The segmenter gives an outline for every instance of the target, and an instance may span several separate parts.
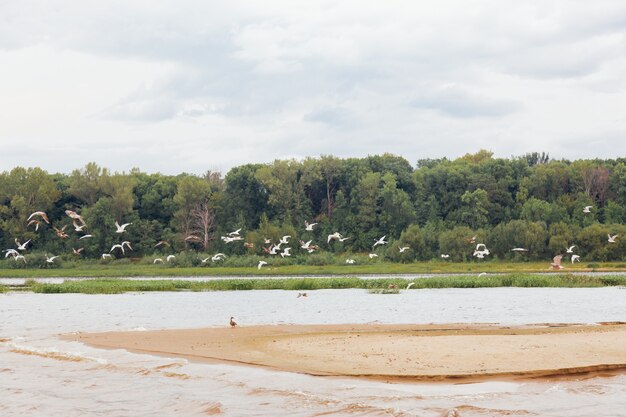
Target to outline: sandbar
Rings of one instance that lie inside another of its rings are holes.
[[[121,332],[66,334],[65,339],[75,340],[96,347],[184,358],[195,361],[236,363],[315,375],[361,377],[388,380],[440,381],[454,379],[513,378],[534,378],[585,373],[616,372],[626,371],[626,323],[606,323],[594,325],[552,324],[517,326],[503,326],[491,324],[437,324],[415,325],[353,324],[331,325],[279,325]]]

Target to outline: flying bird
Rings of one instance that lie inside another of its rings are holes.
[[[14,257],[19,255],[19,253],[17,250],[10,248],[12,249],[7,249],[2,251],[5,252],[6,252],[5,257],[5,259],[9,257],[10,256]]]
[[[81,255],[81,252],[85,249],[83,248],[77,248],[79,249],[72,248],[73,253],[76,255]]]
[[[86,226],[85,224],[80,225],[76,222],[75,218],[72,222],[72,224],[74,227],[76,232],[82,232],[83,230]]]
[[[566,253],[573,253],[573,248],[577,247],[575,246],[577,245],[573,245],[567,248],[566,249]]]
[[[61,229],[54,227],[53,228],[57,236],[62,239],[65,239],[69,237],[70,236],[66,233],[64,231],[67,226],[68,225],[64,225]]]
[[[386,236],[386,235],[377,240],[376,241],[373,246],[374,247],[376,247],[378,245],[383,245],[388,243],[389,242],[384,240]]]
[[[153,264],[159,263],[163,263],[163,259],[161,258],[155,258],[153,262]]]
[[[406,247],[401,247],[399,248],[399,252],[402,253],[411,248],[408,246],[404,246]]]
[[[608,235],[608,242],[611,243],[615,243],[615,239],[620,235],[616,234],[612,236],[609,233]]]
[[[291,256],[290,251],[291,248],[289,247],[285,247],[287,248],[284,248],[282,253],[280,253],[280,255],[283,259],[286,256]]]
[[[166,261],[169,262],[175,258],[175,255],[171,254],[170,256],[169,254],[166,258]]]
[[[308,223],[306,220],[305,223],[305,230],[308,231],[313,231],[314,226],[318,224],[319,223]]]
[[[239,232],[243,229],[240,228],[232,232],[228,233],[228,235],[232,237],[237,236],[239,236]]]
[[[160,247],[158,246],[164,245],[169,247],[171,245],[166,241],[162,240],[158,242],[153,246],[156,247]]]
[[[30,239],[25,242],[22,245],[18,239],[14,239],[16,246],[17,244],[17,249],[18,251],[22,251],[26,250],[26,247],[31,240]]]
[[[441,254],[441,256],[440,254],[441,258],[446,259],[450,257],[450,255],[448,254]]]
[[[211,257],[211,261],[214,262],[223,260],[226,256],[225,254],[221,253],[217,253]]]
[[[33,219],[28,222],[27,227],[28,227],[34,224],[35,226],[35,231],[39,231],[38,230],[40,223],[40,221]]]
[[[94,236],[90,234],[87,234],[79,238],[79,240],[90,238],[91,238]]]
[[[107,253],[103,253],[101,256],[101,259],[112,259],[112,256],[111,255]]]
[[[414,284],[415,286],[415,282],[412,282],[408,284],[406,288],[406,290],[410,289]]]
[[[257,268],[260,270],[263,266],[269,264],[265,261],[259,261]]]
[[[524,252],[528,251],[527,249],[519,247],[518,247],[511,249],[511,251],[520,252]]]
[[[552,262],[551,265],[552,269],[561,269],[565,268],[561,265],[561,262],[563,255],[558,255],[554,257]]]
[[[580,256],[575,254],[574,254],[572,255],[571,256],[571,262],[573,265],[575,261],[581,262],[580,261]]]
[[[288,244],[288,240],[292,237],[289,235],[285,235],[279,240],[279,244]]]
[[[34,216],[38,216],[48,224],[50,223],[46,213],[43,211],[35,211],[28,217],[27,221],[30,221]]]
[[[126,246],[128,249],[132,251],[133,250],[131,246],[129,241],[124,241],[120,244],[123,246]]]
[[[48,257],[46,254],[46,262],[49,263],[54,263],[54,260],[59,257],[57,256]]]
[[[378,255],[374,253],[371,253],[368,255],[370,259],[373,259],[374,257],[378,257]]]
[[[582,211],[584,212],[582,213],[591,213],[591,208],[594,206],[585,206]]]
[[[116,231],[116,233],[124,233],[127,226],[132,225],[132,223],[128,223],[120,225],[117,221],[115,221]]]
[[[348,264],[354,264],[355,262],[355,260],[353,259],[346,259],[345,263]]]
[[[22,255],[17,255],[16,257],[15,255],[13,259],[16,261],[21,260],[23,260],[25,264],[27,262],[25,257]]]
[[[332,240],[338,240],[342,238],[342,235],[338,232],[334,232],[333,234],[329,234],[327,239],[327,243],[328,243]]]
[[[125,252],[124,248],[122,244],[117,244],[112,246],[110,252],[112,252],[116,249],[120,249],[124,255],[125,253]]]
[[[79,220],[82,224],[86,224],[85,223],[82,217],[74,211],[70,210],[66,210],[65,213],[67,216],[75,220]]]

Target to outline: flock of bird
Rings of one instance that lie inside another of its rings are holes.
[[[265,238],[263,250],[266,254],[273,256],[279,255],[283,258],[291,256],[290,235],[284,235],[276,244],[270,239]],[[51,226],[57,236],[61,239],[65,239],[70,236],[65,232],[67,225],[59,228],[52,226],[46,213],[42,211],[35,211],[27,218],[27,227],[34,226],[35,231],[38,231],[42,221]],[[77,239],[80,241],[94,236],[85,232],[87,226],[81,215],[71,210],[66,210],[65,214],[72,219],[72,224],[75,232],[83,234]],[[22,243],[15,237],[16,248],[10,248],[3,251],[5,259],[11,257],[16,261],[27,262],[23,254],[31,243],[30,239]],[[572,252],[576,245],[566,247],[566,255],[561,254],[553,257],[550,267],[554,269],[563,269],[561,262],[564,256],[569,255],[572,263],[580,262],[580,256]],[[133,251],[130,241],[126,240],[112,246],[109,252],[101,255],[101,259],[112,259],[114,252],[125,256],[126,250]],[[477,236],[474,236],[466,241],[476,245],[473,256],[479,259],[483,259],[491,253],[485,243],[476,243]],[[240,228],[220,237],[225,244],[245,240],[240,234],[242,229]],[[312,253],[319,249],[319,245],[313,245],[312,239],[307,241],[299,240],[299,247],[308,253]],[[201,260],[201,264],[223,261],[227,256],[223,253],[218,253]],[[335,232],[327,236],[327,245],[332,241],[344,242],[351,237],[345,237],[339,232]],[[121,235],[125,233],[127,227],[133,223],[120,224],[115,220],[115,233]],[[154,258],[153,264],[175,261],[176,255],[171,254],[164,258]],[[371,250],[389,243],[385,236],[375,240]],[[305,232],[313,232],[317,223],[310,223],[305,221]],[[52,264],[59,256],[49,256],[45,253],[46,263]],[[510,250],[517,253],[529,252],[526,248],[516,247]],[[188,242],[200,240],[196,235],[189,235],[184,240]],[[608,234],[608,243],[615,243],[618,235]],[[161,240],[153,247],[170,246],[169,242]],[[73,254],[80,256],[84,248],[72,248]],[[268,261],[260,260],[257,266],[259,270],[264,266],[268,265]],[[403,253],[411,248],[409,246],[398,247],[399,252]],[[589,214],[593,206],[585,206],[582,211]],[[355,259],[347,258],[345,264],[356,264]],[[248,248],[254,248],[254,243],[244,242],[243,245]],[[378,257],[376,253],[372,252],[368,254],[370,259]],[[451,255],[442,253],[440,258],[448,259]]]

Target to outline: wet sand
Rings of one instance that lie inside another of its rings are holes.
[[[626,323],[607,324],[600,325],[564,325],[554,324],[507,327],[487,324],[411,325],[289,325],[175,330],[67,334],[64,339],[75,340],[97,347],[185,358],[196,361],[240,363],[314,375],[364,377],[386,380],[431,381],[458,379],[471,380],[489,378],[499,379],[559,376],[584,373],[621,372],[626,370]]]

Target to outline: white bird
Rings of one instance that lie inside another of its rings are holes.
[[[80,255],[81,253],[84,249],[85,248],[77,248],[79,249],[72,248],[73,253],[76,255]]]
[[[284,248],[282,253],[280,253],[280,255],[283,259],[286,256],[291,256],[290,251],[291,248],[289,247],[285,247],[287,248]]]
[[[575,246],[577,245],[573,245],[571,246],[566,249],[566,253],[573,253],[573,248],[577,247]]]
[[[619,236],[618,234],[611,236],[609,233],[608,236],[608,242],[611,243],[615,243],[615,239]]]
[[[446,259],[450,257],[450,255],[448,254],[441,254],[441,256],[440,254],[441,258]]]
[[[125,253],[125,251],[123,245],[119,244],[117,244],[112,246],[110,252],[112,252],[116,249],[120,249],[124,255]]]
[[[374,247],[378,245],[383,245],[388,243],[389,242],[384,240],[386,236],[385,234],[384,236],[377,240],[376,241],[373,246]]]
[[[271,244],[271,239],[267,238],[264,238],[264,244]]]
[[[276,255],[278,250],[280,249],[280,245],[273,245],[270,249],[269,254],[274,255]]]
[[[211,257],[212,262],[220,261],[224,259],[226,255],[222,253],[218,253]]]
[[[156,247],[163,245],[168,246],[170,246],[170,244],[166,241],[162,240],[160,241],[153,246]]]
[[[327,239],[327,243],[328,243],[332,240],[338,240],[342,238],[342,235],[338,232],[334,232],[333,234],[329,234]]]
[[[313,231],[314,226],[318,224],[319,223],[308,223],[306,220],[305,223],[305,230],[308,231]]]
[[[26,258],[22,255],[18,255],[13,258],[15,261],[22,260],[23,260],[25,264],[26,262]]]
[[[486,255],[484,251],[475,251],[472,255],[480,259],[484,259],[485,254]]]
[[[407,290],[410,289],[414,284],[415,286],[415,282],[412,282],[408,284],[406,288]]]
[[[524,252],[528,251],[527,249],[519,247],[515,247],[517,248],[513,248],[512,251],[519,252]]]
[[[15,238],[15,242],[17,246],[17,250],[19,251],[23,251],[26,250],[26,247],[31,240],[30,239],[25,242],[22,245],[17,238],[16,240]]]
[[[399,252],[402,253],[411,248],[408,246],[404,246],[406,247],[401,247],[399,248]]]
[[[46,213],[43,211],[36,211],[32,213],[31,213],[27,220],[28,221],[30,221],[34,216],[38,216],[42,218],[45,222],[49,224],[50,223]]]
[[[262,266],[267,265],[267,262],[265,261],[259,261],[257,268],[258,269],[260,270],[262,267]]]
[[[85,223],[82,217],[74,211],[70,210],[66,210],[65,213],[68,216],[73,219],[78,220],[83,224],[85,224]]]
[[[166,257],[166,261],[168,262],[172,262],[170,261],[175,258],[175,255],[169,255]]]
[[[159,263],[163,263],[163,259],[161,258],[155,258],[153,262],[153,264]]]
[[[373,259],[374,257],[378,257],[378,255],[374,253],[371,253],[368,255],[370,259]]]
[[[479,251],[481,247],[485,249],[487,249],[485,244],[484,243],[480,243],[476,245],[476,249],[474,250]]]
[[[59,257],[57,256],[48,257],[46,254],[46,262],[49,263],[54,263],[54,260]]]
[[[27,224],[27,228],[28,227],[34,224],[35,226],[35,231],[38,231],[38,229],[40,225],[40,221],[33,219],[34,220],[30,220]]]
[[[355,262],[355,260],[353,259],[348,259],[344,262],[347,264],[354,264]]]
[[[80,225],[77,223],[76,222],[75,218],[72,222],[73,227],[74,227],[76,232],[82,232],[83,230],[86,226],[85,224]]]
[[[343,242],[351,238],[349,237],[342,237],[338,239],[340,242]]]
[[[88,234],[86,235],[85,235],[79,238],[79,240],[90,238],[94,237],[92,236],[94,235]]]
[[[131,246],[129,241],[124,241],[120,244],[123,246],[126,246],[128,249],[132,251],[133,250]]]
[[[116,231],[116,233],[124,233],[127,226],[131,225],[133,223],[128,223],[120,225],[117,221],[115,221]]]
[[[590,213],[593,206],[585,206],[582,211],[584,212],[582,213]]]
[[[300,241],[302,249],[309,250],[310,246],[312,242],[312,240],[310,240],[306,242]]]
[[[478,277],[481,277],[487,275],[487,273],[485,272],[483,272],[479,274]]]
[[[239,236],[239,232],[243,229],[240,228],[232,232],[228,233],[228,235],[232,237],[237,236]]]
[[[221,238],[226,244],[230,243],[234,241],[238,241],[243,240],[243,237],[239,236],[229,237],[231,236],[222,236]]]
[[[284,236],[280,239],[279,244],[288,244],[288,241],[291,236],[290,235],[286,235]]]
[[[563,255],[558,255],[553,258],[553,262],[551,263],[551,267],[554,269],[561,269],[565,268],[561,265],[561,262]]]
[[[101,259],[112,259],[112,256],[110,254],[104,253],[101,255]]]
[[[10,256],[12,256],[14,257],[19,255],[19,253],[17,250],[13,249],[7,249],[2,252],[6,252],[5,257],[5,259]]]
[[[576,261],[580,262],[580,256],[575,254],[571,255],[571,262],[572,264]]]

